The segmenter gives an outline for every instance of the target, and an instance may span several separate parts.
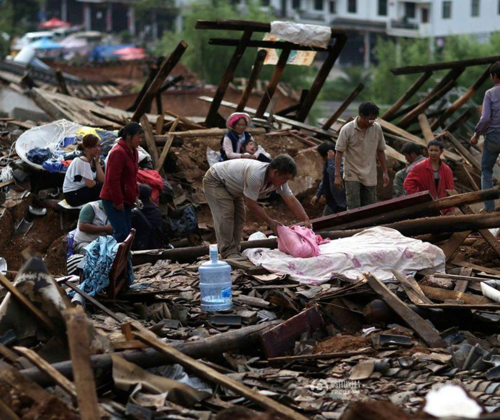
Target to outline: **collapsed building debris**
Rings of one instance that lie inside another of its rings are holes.
[[[37,125],[8,118],[0,119],[0,190],[0,255],[6,259],[5,274],[0,274],[2,301],[0,308],[0,411],[2,418],[161,419],[285,418],[296,419],[420,418],[454,412],[436,402],[436,392],[456,394],[477,417],[497,410],[500,403],[500,378],[498,358],[500,323],[500,250],[494,228],[500,227],[499,213],[481,214],[475,204],[500,197],[499,188],[479,191],[479,149],[465,145],[461,125],[473,115],[469,110],[452,120],[485,80],[486,71],[457,102],[432,113],[426,111],[451,89],[468,66],[490,64],[498,57],[393,70],[394,74],[424,73],[378,120],[390,145],[386,152],[392,170],[406,161],[398,151],[404,142],[425,146],[438,136],[446,145],[444,157],[454,169],[458,181],[448,197],[434,199],[427,191],[394,199],[381,188],[378,195],[386,201],[324,217],[311,207],[313,229],[346,252],[339,240],[355,237],[361,254],[364,233],[385,230],[426,246],[427,270],[396,271],[396,257],[383,267],[389,278],[380,279],[353,257],[358,274],[330,272],[326,281],[297,281],[293,276],[259,267],[247,259],[230,259],[234,308],[230,313],[208,314],[200,310],[199,267],[208,254],[208,244],[214,241],[213,224],[202,189],[202,178],[209,166],[207,155],[220,148],[224,107],[256,115],[256,126],[248,130],[273,156],[286,151],[299,163],[299,174],[290,186],[306,204],[321,180],[321,162],[314,149],[326,138],[336,142],[343,123],[342,113],[364,88],[360,85],[320,127],[305,120],[347,39],[346,33],[332,29],[327,48],[313,47],[327,56],[309,91],[301,96],[302,100],[275,113],[270,105],[291,52],[305,47],[286,41],[256,41],[251,34],[270,31],[267,22],[199,21],[196,28],[244,31],[240,39],[211,39],[209,44],[236,48],[214,96],[199,98],[211,107],[203,121],[168,108],[168,78],[189,45],[181,42],[171,56],[159,61],[127,111],[87,100],[90,95],[76,95],[69,77],[59,78],[59,92],[32,84],[29,94],[51,120],[67,119],[58,126],[103,130],[107,135],[132,120],[140,121],[145,131],[144,151],[150,156],[152,168],[169,181],[172,194],[162,206],[171,210],[190,202],[200,207],[198,232],[172,249],[133,251],[135,283],[118,295],[90,296],[76,286],[79,278],[65,275],[66,226],[74,226],[78,212],[70,208],[63,211],[60,204],[61,173],[49,174],[28,163],[19,147],[27,141],[22,136]],[[255,89],[265,54],[260,50],[238,101],[223,101],[242,55],[250,48],[280,49],[282,53],[258,106],[248,107],[249,96]],[[437,70],[449,71],[418,103],[402,108]],[[267,250],[277,248],[277,240],[270,238],[242,242],[242,250]],[[77,293],[88,306],[74,308],[65,295],[69,291]],[[268,229],[255,219],[250,219],[244,236]],[[414,258],[412,247],[406,246],[397,251],[407,260]],[[456,207],[456,214],[443,216],[440,211]],[[385,259],[378,253],[372,255],[375,266]],[[29,256],[43,253],[46,261]],[[275,121],[283,125],[278,131],[272,127]]]

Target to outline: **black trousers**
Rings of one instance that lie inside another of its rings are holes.
[[[75,207],[80,206],[86,204],[90,202],[99,200],[101,190],[103,186],[103,183],[97,183],[94,187],[90,188],[88,187],[84,187],[78,190],[65,193],[64,192],[64,196],[69,205]]]

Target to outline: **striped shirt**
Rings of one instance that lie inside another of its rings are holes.
[[[271,184],[266,184],[266,171],[269,164],[254,160],[248,159],[237,159],[228,161],[216,163],[207,173],[223,184],[227,190],[233,197],[237,198],[245,196],[252,200],[256,201],[259,199],[267,197],[271,192],[275,191],[284,197],[293,195],[287,183],[277,187]]]

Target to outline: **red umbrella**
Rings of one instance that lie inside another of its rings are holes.
[[[62,21],[56,17],[53,17],[53,18],[45,22],[39,24],[39,27],[42,28],[47,29],[51,29],[63,27],[70,27],[71,25],[70,23]]]
[[[131,47],[126,47],[115,51],[114,54],[119,55],[127,56],[134,55],[145,55],[145,51],[143,48]]]

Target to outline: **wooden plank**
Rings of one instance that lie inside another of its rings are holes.
[[[165,145],[157,162],[156,166],[156,170],[159,171],[162,176],[165,176],[165,172],[163,166],[166,158],[173,142],[175,137],[171,134],[170,133],[170,132],[174,132],[178,124],[179,120],[177,118],[169,130],[168,139]]]
[[[266,357],[270,358],[282,356],[293,351],[296,342],[303,333],[315,331],[323,326],[323,321],[317,306],[312,307],[304,310],[298,314],[290,318],[283,323],[273,328],[261,335],[261,344]]]
[[[55,334],[59,333],[58,329],[55,326],[50,318],[37,307],[25,296],[3,275],[0,272],[0,284],[11,293],[14,298],[29,311],[42,326],[49,331]]]
[[[277,49],[283,50],[288,49],[296,51],[305,51],[328,52],[327,48],[304,46],[290,42],[284,41],[276,41],[254,40],[249,40],[246,45],[247,48],[254,48]],[[210,38],[208,42],[210,46],[211,45],[217,46],[236,47],[238,46],[238,40],[230,38]]]
[[[394,75],[399,75],[421,73],[427,71],[435,71],[465,67],[488,64],[492,64],[495,62],[500,60],[500,56],[493,56],[491,57],[486,57],[463,60],[454,61],[450,62],[445,62],[402,67],[390,69]]]
[[[384,120],[379,118],[378,121],[381,126],[386,130],[402,137],[406,139],[423,147],[427,147],[427,143],[421,138],[410,133],[395,125]],[[455,162],[461,162],[462,158],[454,153],[445,150],[443,154],[445,157]]]
[[[152,129],[148,119],[146,115],[142,115],[140,119],[140,123],[144,130],[144,137],[146,141],[148,151],[151,156],[153,167],[157,166],[159,160],[159,156]]]
[[[74,380],[76,389],[80,416],[82,420],[95,420],[100,418],[100,412],[94,375],[90,355],[90,339],[88,329],[88,321],[84,311],[81,307],[67,309],[64,314],[66,322],[69,347],[72,363]]]
[[[455,261],[455,260],[451,262],[451,263],[457,266],[464,267],[472,268],[472,269],[477,271],[482,272],[496,276],[500,276],[500,270],[494,268],[490,268],[482,266],[465,261]]]
[[[481,165],[477,160],[461,143],[456,137],[452,134],[448,132],[448,133],[445,134],[446,137],[463,157],[473,166],[480,171],[481,171]]]
[[[365,277],[371,287],[401,318],[409,326],[431,347],[444,348],[447,346],[443,339],[439,336],[438,332],[434,329],[421,317],[413,311],[392,292],[387,287],[387,286],[372,275],[368,273]]]
[[[152,101],[155,97],[162,86],[164,81],[180,60],[188,46],[184,41],[181,41],[170,55],[163,63],[151,84],[147,90],[134,113],[132,120],[137,122],[144,115],[151,105]]]
[[[468,286],[469,281],[461,279],[456,282],[455,286],[454,291],[459,292],[465,292]],[[472,272],[472,268],[468,268],[462,267],[460,274],[462,276],[470,276]]]
[[[453,300],[462,301],[466,304],[493,304],[495,303],[488,298],[483,296],[469,294],[433,287],[421,285],[420,287],[427,297],[431,298],[435,300],[442,301]],[[500,304],[497,304],[498,308],[500,308]]]
[[[67,392],[75,402],[77,397],[75,385],[59,372],[49,363],[45,360],[41,358],[38,354],[31,350],[27,348],[23,347],[13,347],[16,351],[24,356],[32,363],[36,366],[43,372],[50,376],[54,381],[57,384]]]
[[[158,135],[162,135],[163,133],[163,129],[165,118],[163,114],[162,114],[158,116],[155,127],[155,133]]]
[[[364,88],[364,86],[361,82],[351,93],[344,101],[334,113],[323,125],[323,130],[329,130],[334,123],[340,118],[342,114],[348,107],[357,97],[361,92]]]
[[[267,51],[263,49],[258,51],[252,70],[251,74],[244,91],[236,108],[236,112],[240,112],[244,110],[247,104],[248,100],[261,72],[265,59],[267,55]]]
[[[435,138],[426,115],[422,113],[422,114],[418,115],[419,124],[424,138],[427,144]]]
[[[281,78],[287,63],[288,58],[290,55],[292,49],[288,48],[282,50],[281,54],[270,81],[266,87],[265,91],[257,108],[255,116],[257,118],[262,118],[270,103],[273,97],[279,82]]]
[[[297,120],[301,122],[305,121],[317,98],[323,86],[335,63],[346,44],[348,37],[344,34],[339,34],[333,47],[324,61],[300,108],[297,114]]]
[[[447,262],[456,251],[473,231],[465,231],[463,232],[455,232],[446,243],[440,246],[445,255]]]
[[[183,138],[213,137],[216,137],[220,143],[221,136],[227,133],[227,129],[211,128],[213,129],[200,129],[185,131],[179,131],[169,132],[168,134],[160,135],[155,135],[154,137],[157,145],[164,145],[168,140],[171,136]],[[261,128],[250,128],[246,130],[246,131],[253,135],[258,135],[265,134],[265,129]]]
[[[208,127],[214,127],[218,125],[218,111],[228,86],[234,78],[235,71],[245,52],[247,44],[251,39],[253,31],[251,30],[244,30],[243,34],[228,64],[219,84],[216,92],[212,101],[204,124]],[[198,26],[199,20],[197,24]]]
[[[430,304],[434,303],[429,299],[427,298],[421,289],[414,286],[414,284],[417,281],[413,278],[411,278],[411,281],[402,274],[395,270],[391,270],[394,275],[399,282],[403,285],[403,287],[412,301],[413,302]]]
[[[235,380],[192,358],[180,352],[164,342],[137,322],[133,322],[132,325],[136,329],[135,336],[142,341],[148,344],[156,350],[169,357],[171,361],[179,364],[197,376],[215,383],[236,393],[244,397],[270,412],[281,417],[294,420],[306,420],[307,418],[288,407],[281,404],[267,397]]]
[[[392,120],[397,117],[395,115],[400,109],[425,83],[428,79],[432,76],[433,72],[426,72],[420,76],[413,84],[402,96],[380,117],[388,122]]]

